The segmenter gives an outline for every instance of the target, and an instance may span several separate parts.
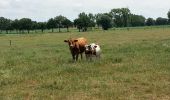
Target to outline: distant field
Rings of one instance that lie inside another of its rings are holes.
[[[55,33],[33,34],[0,34],[0,100],[33,100],[52,100],[120,100],[169,100],[170,98],[170,28],[166,27],[167,28],[146,28],[120,29],[105,31],[98,30],[89,32],[80,33],[75,31],[67,33]],[[95,42],[101,45],[102,51],[102,57],[100,60],[91,62],[85,60],[80,60],[74,64],[71,60],[71,56],[67,45],[62,41],[70,37],[86,37],[91,42]],[[10,39],[12,43],[10,47]]]

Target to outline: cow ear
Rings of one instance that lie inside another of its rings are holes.
[[[74,40],[74,42],[78,42],[78,40]]]
[[[68,40],[64,40],[64,42],[68,42]]]

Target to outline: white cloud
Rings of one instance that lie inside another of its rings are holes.
[[[72,19],[76,18],[79,13],[85,11],[83,12],[92,13],[99,13],[108,12],[113,8],[128,7],[131,11],[133,13],[143,15],[146,17],[151,17],[155,18],[160,17],[167,17],[167,13],[170,8],[169,3],[170,5],[170,0],[0,0],[0,16],[2,16],[13,19],[18,18],[28,17],[34,19],[32,20],[45,21],[52,17],[54,17],[61,14],[71,19]]]

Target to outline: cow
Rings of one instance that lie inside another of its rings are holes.
[[[82,55],[85,50],[85,46],[87,43],[87,39],[86,39],[83,37],[75,39],[71,38],[67,40],[64,40],[64,42],[68,43],[70,51],[72,55],[73,60],[75,61],[79,60],[78,59],[79,54],[81,54],[81,60],[83,57],[83,55]]]
[[[96,58],[100,58],[101,53],[101,49],[99,45],[94,43],[92,43],[88,45],[85,45],[85,53],[87,61],[88,59],[92,60],[92,57],[95,56]]]

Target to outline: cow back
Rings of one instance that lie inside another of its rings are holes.
[[[81,53],[85,51],[85,45],[87,44],[87,40],[84,38],[77,38],[78,41],[76,43],[76,48],[78,48],[80,53]]]
[[[80,47],[84,47],[87,43],[87,40],[84,38],[78,38],[77,40],[79,41],[77,42]]]

